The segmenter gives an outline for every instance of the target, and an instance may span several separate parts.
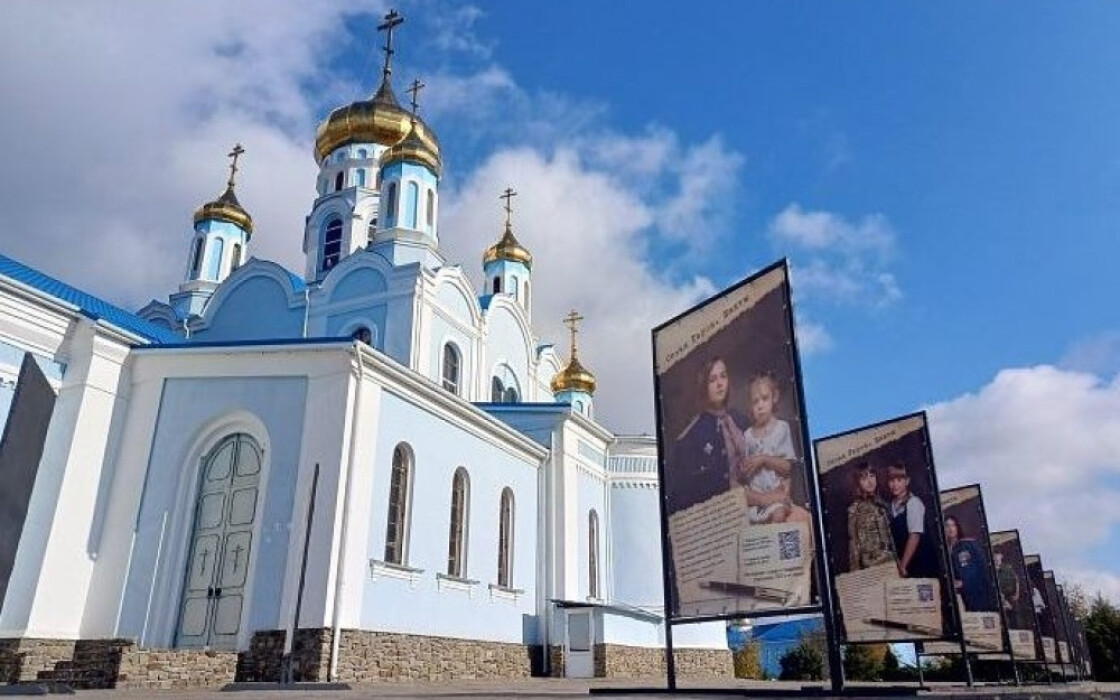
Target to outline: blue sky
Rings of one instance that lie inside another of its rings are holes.
[[[1115,262],[1120,255],[1120,93],[1120,6],[1113,3],[882,2],[469,3],[422,0],[398,5],[408,19],[398,35],[397,92],[417,75],[426,81],[422,112],[441,137],[447,169],[442,191],[442,244],[448,256],[476,274],[482,249],[500,233],[497,194],[508,184],[518,189],[516,231],[537,256],[534,321],[544,339],[564,339],[560,318],[573,305],[587,316],[582,357],[600,377],[599,416],[621,432],[653,429],[647,332],[701,298],[785,254],[792,261],[811,427],[815,437],[928,407],[942,484],[983,483],[994,527],[1022,527],[1026,544],[1075,581],[1120,596],[1120,339]],[[0,116],[0,250],[132,308],[173,291],[185,264],[191,212],[224,184],[226,151],[238,140],[247,148],[239,194],[258,222],[253,253],[300,270],[302,221],[312,202],[315,167],[310,155],[315,125],[328,110],[372,91],[380,59],[372,29],[388,5],[375,0],[315,3],[247,1],[171,5],[13,2],[0,5],[0,90],[8,106]]]

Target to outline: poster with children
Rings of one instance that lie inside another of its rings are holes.
[[[1006,650],[1003,620],[995,571],[991,554],[991,546],[981,490],[977,484],[945,490],[940,493],[946,546],[949,557],[953,596],[961,623],[962,632],[967,651],[974,653],[1001,653]],[[944,642],[923,643],[923,653],[936,654],[957,654],[961,652],[960,644]]]
[[[1054,611],[1054,606],[1049,599],[1045,583],[1043,567],[1040,556],[1036,554],[1032,554],[1024,556],[1030,587],[1030,594],[1040,632],[1038,651],[1046,663],[1057,663],[1056,630]]]
[[[990,535],[1000,604],[1008,630],[1008,636],[1015,661],[1041,661],[1036,647],[1039,631],[1031,599],[1030,586],[1018,530],[997,531]],[[1010,657],[983,656],[980,658],[1006,658]]]
[[[952,599],[953,584],[946,563],[943,523],[925,413],[917,413],[814,441],[820,488],[820,507],[832,580],[838,629],[843,643],[960,640],[960,629]]]
[[[661,492],[664,503],[663,535],[668,539],[669,616],[674,619],[741,617],[773,612],[817,611],[819,599],[813,577],[814,527],[806,459],[807,437],[791,308],[787,265],[782,260],[653,330],[656,411],[661,462]]]

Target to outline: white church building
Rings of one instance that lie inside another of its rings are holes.
[[[167,299],[131,313],[2,255],[0,265],[0,683],[52,678],[89,686],[169,687],[260,680],[340,680],[627,676],[664,673],[656,440],[616,435],[594,417],[595,377],[578,359],[575,322],[565,354],[533,332],[533,256],[514,232],[507,191],[506,225],[482,256],[483,289],[439,249],[441,149],[432,127],[400,105],[391,88],[390,50],[374,97],[339,107],[320,124],[314,145],[319,174],[303,234],[304,268],[297,272],[252,256],[253,219],[234,194],[240,147],[236,147],[225,193],[197,210],[185,244],[184,280]],[[673,627],[681,672],[732,674],[724,626],[718,623]],[[532,240],[528,221],[519,235]]]

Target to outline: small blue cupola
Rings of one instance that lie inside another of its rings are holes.
[[[171,305],[182,319],[201,314],[203,308],[218,286],[223,281],[247,259],[249,242],[252,236],[253,224],[251,216],[240,204],[234,192],[239,157],[246,151],[238,143],[230,153],[230,173],[226,189],[218,198],[203,205],[194,213],[194,223],[184,278],[177,293],[170,296]]]
[[[484,295],[506,294],[512,297],[524,309],[527,318],[531,319],[531,307],[530,300],[532,256],[528,249],[521,245],[513,233],[511,200],[517,193],[511,188],[507,188],[500,198],[505,200],[505,226],[503,234],[499,241],[487,248],[483,255]]]
[[[372,249],[383,254],[395,264],[406,264],[418,261],[432,268],[442,265],[443,261],[438,252],[438,186],[442,168],[439,153],[423,138],[414,118],[411,128],[404,138],[383,152],[379,160],[380,199],[378,229],[374,235]],[[412,85],[414,116],[417,108],[416,95],[423,86],[417,79]]]
[[[570,403],[572,410],[589,418],[593,418],[593,408],[592,397],[596,387],[596,381],[594,375],[580,363],[578,358],[576,338],[578,332],[577,325],[584,318],[572,310],[564,320],[571,333],[571,342],[569,362],[551,381],[551,387],[556,401],[560,403]]]

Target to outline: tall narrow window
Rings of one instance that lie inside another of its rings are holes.
[[[506,403],[518,403],[519,399],[519,395],[517,389],[512,386],[506,388],[503,394],[502,401]]]
[[[496,275],[493,279],[493,293],[496,294],[501,293],[502,286],[501,281],[501,277]]]
[[[520,291],[519,281],[517,276],[511,276],[510,283],[510,292],[513,296],[516,301],[519,296],[519,289]]]
[[[393,449],[385,553],[384,559],[387,563],[402,564],[406,563],[409,514],[408,504],[412,467],[411,450],[403,443]]]
[[[461,359],[457,348],[451,343],[444,344],[442,363],[442,384],[443,388],[457,395],[459,395],[461,367]]]
[[[323,246],[322,271],[327,271],[333,268],[338,263],[341,256],[342,223],[341,219],[334,218],[328,223],[324,233]]]
[[[460,467],[454,473],[452,488],[447,575],[458,578],[464,578],[466,553],[467,522],[469,503],[469,484],[467,472],[464,468]]]
[[[530,282],[526,281],[524,287],[524,305],[527,310],[530,306],[530,288],[529,283]]]
[[[340,172],[336,175],[334,188],[336,192],[343,188],[344,180],[344,172]]]
[[[190,277],[198,278],[198,270],[202,270],[203,264],[203,240],[198,237],[195,241],[195,253],[190,260]]]
[[[426,196],[426,213],[425,224],[430,227],[434,224],[434,220],[435,195],[433,189],[427,189]]]
[[[370,220],[368,225],[367,234],[368,243],[372,243],[375,237],[377,229],[377,218],[375,217]]]
[[[589,597],[594,598],[600,598],[599,577],[599,521],[598,516],[595,510],[589,511],[589,526],[588,528],[589,544],[588,555]]]
[[[506,487],[501,491],[500,506],[498,560],[498,585],[507,588],[512,588],[512,560],[514,497],[511,488]]]
[[[224,242],[222,238],[214,238],[211,245],[208,267],[207,277],[212,280],[219,281],[222,267],[224,248]]]
[[[359,169],[356,171],[357,177],[357,185],[361,187],[365,187],[366,183],[366,173],[365,169]]]
[[[393,182],[389,184],[387,195],[386,209],[387,225],[392,226],[396,223],[393,220],[396,214],[397,208],[397,183]]]
[[[409,182],[407,188],[407,197],[405,205],[405,227],[414,229],[417,228],[419,193],[419,187],[417,183],[413,182]]]
[[[231,271],[236,269],[241,266],[242,248],[241,244],[234,244],[232,249],[231,262]]]
[[[368,156],[368,152],[365,148],[361,148],[357,150],[357,159],[366,159]]]
[[[491,401],[495,403],[499,403],[503,401],[504,389],[501,379],[497,377],[492,377],[491,396]]]

